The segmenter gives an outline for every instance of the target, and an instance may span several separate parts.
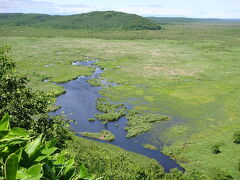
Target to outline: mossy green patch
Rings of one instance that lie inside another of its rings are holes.
[[[105,113],[101,113],[101,114],[99,113],[95,115],[96,118],[103,121],[108,122],[112,122],[117,121],[121,116],[122,118],[122,114],[119,112],[109,112]]]
[[[96,87],[101,86],[101,82],[98,78],[95,78],[88,80],[88,83],[92,86]]]
[[[88,121],[93,122],[95,121],[95,118],[88,118]]]
[[[96,106],[97,110],[98,110],[105,113],[109,112],[116,111],[116,109],[123,107],[125,106],[122,104],[115,104],[108,102],[109,101],[105,98],[98,98],[96,102]]]
[[[98,139],[106,141],[111,141],[115,140],[115,138],[114,134],[107,130],[102,130],[102,131],[98,133],[86,132],[82,132],[80,133],[82,136],[91,138]]]
[[[185,126],[174,126],[170,128],[169,131],[170,133],[177,136],[177,135],[181,135],[186,134],[189,130],[189,128]]]
[[[123,104],[114,104],[107,101],[107,99],[103,98],[98,98],[96,102],[96,108],[100,111],[104,113],[99,113],[95,115],[95,117],[107,123],[107,122],[111,122],[116,121],[120,118],[126,114],[126,106],[125,108]]]
[[[126,117],[128,120],[127,126],[125,129],[127,132],[127,137],[131,137],[136,136],[144,132],[150,131],[152,127],[152,123],[167,120],[168,118],[168,117],[163,115],[157,114],[148,113],[144,112],[134,111],[136,110],[132,110],[130,111],[129,111]]]
[[[147,149],[155,150],[159,150],[158,149],[156,146],[149,144],[144,144],[143,147]]]

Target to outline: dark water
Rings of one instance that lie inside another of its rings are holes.
[[[164,168],[165,172],[169,172],[169,170],[173,168],[177,168],[183,170],[176,162],[163,154],[159,151],[152,150],[143,148],[138,142],[141,142],[141,136],[134,138],[126,138],[126,133],[123,127],[126,127],[127,120],[124,116],[116,122],[111,122],[107,124],[102,124],[102,121],[97,120],[94,122],[89,122],[87,118],[93,118],[95,114],[100,112],[95,108],[95,102],[97,98],[102,96],[97,92],[101,90],[101,87],[93,87],[88,84],[87,80],[94,78],[99,77],[103,71],[97,66],[93,65],[97,60],[93,60],[91,61],[81,61],[73,62],[73,65],[79,65],[95,67],[95,71],[92,76],[88,77],[82,76],[77,79],[60,85],[64,87],[66,91],[66,93],[58,97],[56,104],[62,106],[59,110],[51,114],[59,114],[63,112],[70,119],[74,119],[77,124],[72,124],[73,130],[77,132],[87,131],[92,132],[98,132],[104,129],[111,131],[115,136],[115,140],[111,142],[107,142],[121,147],[126,150],[141,154],[157,160]],[[118,127],[114,126],[118,123]],[[106,84],[110,84],[108,83],[105,81]],[[116,85],[115,83],[111,85]],[[160,142],[159,141],[158,146]]]

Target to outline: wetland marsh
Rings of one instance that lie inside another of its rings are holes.
[[[13,54],[16,59],[18,73],[26,75],[32,80],[29,86],[35,89],[48,90],[60,95],[65,91],[63,87],[54,84],[51,82],[60,83],[67,82],[81,76],[90,76],[96,69],[92,67],[73,66],[72,62],[77,60],[100,59],[95,65],[105,69],[100,78],[120,85],[105,87],[103,96],[114,102],[132,104],[132,109],[145,112],[158,113],[172,117],[168,120],[154,124],[152,131],[140,135],[136,138],[143,139],[138,143],[153,148],[151,144],[158,148],[164,145],[161,152],[173,158],[185,169],[196,168],[207,175],[211,175],[210,169],[219,169],[227,172],[237,179],[240,177],[238,169],[238,157],[240,153],[239,145],[233,142],[233,133],[239,130],[240,124],[240,111],[239,107],[240,89],[239,85],[240,79],[240,23],[199,24],[173,25],[166,25],[163,31],[157,32],[149,32],[145,34],[146,38],[138,39],[139,34],[131,31],[122,33],[118,32],[116,36],[109,34],[102,33],[103,38],[84,34],[83,38],[73,33],[71,35],[55,34],[50,38],[43,33],[38,37],[34,37],[34,30],[30,28],[30,33],[25,32],[13,33],[5,31],[0,32],[1,44],[10,44],[13,49]],[[212,154],[211,149],[213,145],[221,143],[219,154]],[[101,129],[91,125],[88,119],[93,117],[86,117],[89,128],[95,127],[99,133]],[[112,125],[111,128],[125,128],[120,122],[118,127]],[[87,103],[95,105],[94,98]],[[127,37],[136,37],[132,40],[127,40]],[[99,125],[103,126],[100,121],[96,121]],[[121,40],[121,36],[125,36],[125,40]],[[42,81],[49,78],[49,82]],[[93,110],[93,114],[98,112]],[[71,86],[71,82],[67,85]]]

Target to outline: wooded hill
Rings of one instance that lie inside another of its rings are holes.
[[[120,12],[110,11],[96,11],[94,12],[80,14],[64,16],[56,15],[34,14],[10,13],[0,14],[0,25],[15,26],[27,26],[42,27],[46,27],[62,29],[82,29],[105,30],[160,30],[161,28],[159,24],[148,19],[134,14],[129,14]]]
[[[178,24],[195,23],[229,23],[240,22],[240,19],[225,19],[209,18],[192,18],[176,17],[147,17],[147,19],[149,19],[153,21],[154,22],[161,24]]]

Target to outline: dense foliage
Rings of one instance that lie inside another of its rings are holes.
[[[52,116],[48,115],[49,109],[54,101],[54,97],[50,93],[46,92],[38,91],[34,91],[26,85],[28,81],[26,77],[19,77],[15,72],[15,63],[10,55],[10,47],[4,46],[0,48],[0,100],[0,114],[1,118],[7,112],[11,117],[11,127],[20,127],[31,131],[35,135],[42,133],[44,133],[47,139],[57,138],[59,142],[58,143],[58,147],[64,147],[64,141],[70,138],[70,132],[68,128],[69,123],[64,117],[60,116]]]
[[[107,30],[111,30],[109,29],[116,30],[159,30],[162,28],[158,24],[153,22],[150,20],[143,17],[132,14],[130,14],[119,12],[110,11],[100,12],[97,11],[95,12],[66,16],[54,16],[38,14],[0,14],[0,25],[24,26],[48,27],[62,29],[84,29]]]
[[[18,77],[15,73],[15,63],[9,55],[10,47],[5,46],[0,49],[0,70],[1,68],[0,75],[0,116],[3,116],[6,112],[13,116],[11,123],[11,126],[15,127],[16,126],[28,129],[32,128],[33,122],[32,115],[48,112],[48,108],[53,102],[53,97],[48,93],[37,91],[33,91],[26,86],[28,81],[26,77]]]
[[[95,176],[88,174],[88,173],[84,165],[79,166],[81,171],[77,172],[74,163],[75,163],[73,158],[68,158],[64,153],[60,153],[56,154],[57,149],[55,146],[57,142],[56,138],[47,142],[44,141],[43,134],[41,134],[36,138],[30,137],[28,132],[21,128],[10,128],[10,117],[7,113],[0,122],[0,179],[12,180],[21,179],[32,179],[36,180],[41,179],[47,179],[51,180],[62,179],[70,179],[74,180],[81,179],[93,179]]]
[[[239,22],[240,20],[238,19],[224,19],[208,18],[191,18],[175,17],[146,17],[149,19],[155,22],[162,24],[174,24],[191,23],[215,23],[232,22]]]
[[[87,140],[75,138],[73,142],[70,142],[68,149],[75,158],[76,162],[84,162],[84,164],[90,172],[94,172],[95,175],[104,177],[104,180],[110,180],[114,179],[119,180],[155,180],[199,180],[206,179],[203,175],[195,170],[190,170],[184,173],[178,170],[174,169],[169,173],[165,173],[162,168],[157,162],[150,159],[145,159],[145,157],[140,155],[134,159],[131,154],[127,151],[119,151],[117,147],[111,148],[106,148],[106,145],[102,146],[99,142],[86,143]]]

